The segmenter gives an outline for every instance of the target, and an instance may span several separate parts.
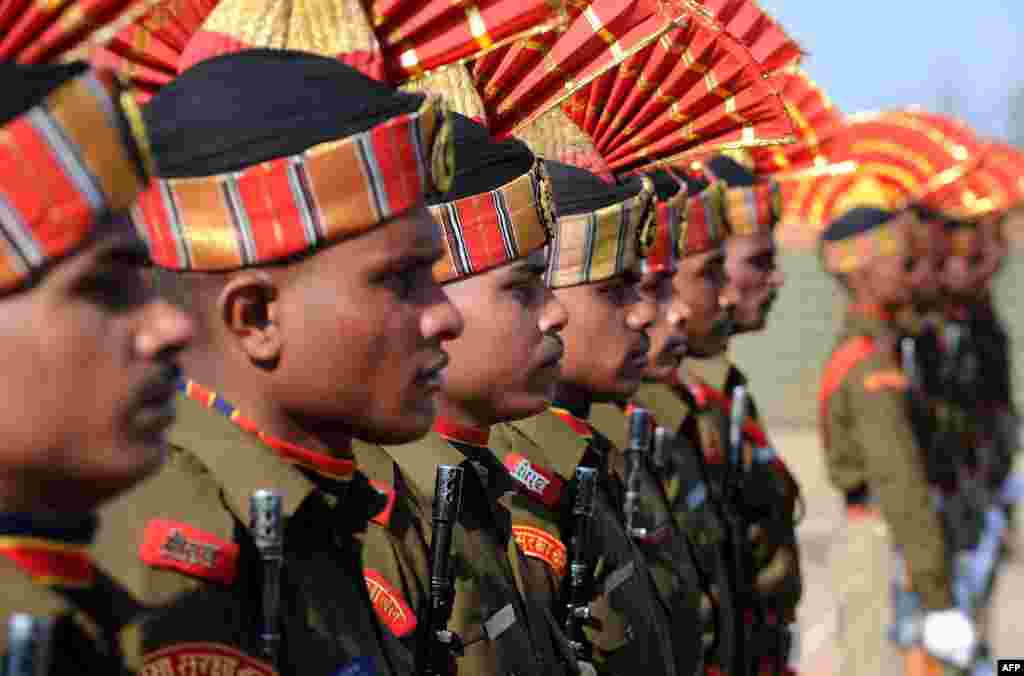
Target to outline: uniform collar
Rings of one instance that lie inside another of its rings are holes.
[[[0,555],[10,561],[36,584],[51,587],[81,588],[93,586],[95,578],[95,570],[88,550],[94,539],[98,522],[95,515],[77,516],[10,512],[0,514]]]
[[[249,501],[253,491],[262,489],[275,491],[282,496],[282,511],[287,516],[292,516],[310,494],[319,492],[316,484],[300,470],[298,466],[284,458],[256,434],[246,430],[220,413],[195,400],[179,394],[177,420],[167,435],[171,445],[189,451],[202,463],[225,492],[229,508],[243,524],[249,525]]]
[[[572,412],[567,408],[563,408],[559,406],[551,406],[548,410],[552,414],[572,431],[581,438],[585,439],[589,439],[593,437],[593,431],[592,427],[588,421]]]
[[[848,315],[885,322],[891,322],[896,319],[895,314],[879,304],[873,303],[852,303],[848,305],[847,311]]]
[[[632,401],[648,410],[654,418],[657,424],[663,426],[673,433],[677,432],[689,413],[689,408],[675,393],[669,385],[658,383],[644,383],[634,395]]]
[[[893,315],[881,308],[856,304],[852,304],[846,312],[841,333],[841,340],[856,336],[863,336],[874,338],[892,334],[895,327]]]
[[[490,435],[490,428],[480,428],[462,424],[442,416],[438,416],[435,420],[432,430],[447,441],[485,448],[488,446]]]
[[[707,384],[718,389],[724,389],[733,365],[727,354],[723,353],[707,358],[688,358],[683,361],[687,371]]]
[[[571,479],[587,451],[589,443],[588,438],[579,434],[567,424],[564,418],[557,414],[553,407],[530,418],[507,423],[533,442],[544,454],[544,459],[552,469],[563,477]],[[529,458],[538,462],[541,458]]]

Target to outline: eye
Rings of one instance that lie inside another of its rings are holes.
[[[114,312],[126,312],[144,303],[149,294],[138,267],[126,265],[113,265],[98,269],[83,277],[76,286],[76,294],[92,304]]]

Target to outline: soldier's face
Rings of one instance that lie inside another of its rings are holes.
[[[865,285],[871,295],[871,301],[890,308],[903,306],[911,302],[912,287],[911,282],[914,260],[909,254],[882,256],[871,261],[863,271],[861,284]]]
[[[644,299],[654,304],[656,308],[656,317],[648,331],[651,343],[647,367],[644,374],[647,379],[661,381],[668,377],[679,364],[686,351],[685,325],[690,311],[674,289],[672,282],[674,271],[645,272],[638,285],[638,291]]]
[[[569,312],[569,321],[563,333],[566,351],[563,360],[561,380],[589,392],[597,402],[632,396],[641,383],[647,360],[650,343],[646,330],[654,320],[655,304],[642,298],[636,288],[637,279],[629,274],[596,283],[557,289],[555,294]]]
[[[188,317],[151,294],[140,273],[145,254],[143,244],[130,235],[104,233],[78,253],[59,262],[33,286],[0,299],[0,357],[4,365],[0,396],[3,471],[17,478],[25,509],[88,510],[157,469],[163,456],[164,432],[173,420],[177,354],[191,339],[193,328]]]
[[[974,237],[968,250],[955,255],[951,255],[946,259],[942,274],[942,281],[946,291],[956,299],[963,300],[969,300],[980,298],[987,288],[988,280],[985,255],[980,237]]]
[[[732,304],[733,317],[737,329],[744,331],[756,331],[764,328],[768,314],[784,281],[784,277],[777,265],[777,255],[773,236],[769,234],[728,238],[726,246],[726,260],[725,267],[728,280],[724,294]]]
[[[910,275],[914,305],[920,309],[925,310],[933,308],[940,302],[942,289],[941,276],[947,254],[946,239],[942,230],[942,222],[927,222],[915,231],[913,238],[913,261]]]
[[[980,274],[986,287],[1001,269],[1009,251],[1009,247],[1005,232],[1004,222],[1007,216],[998,214],[984,218],[979,225],[979,232],[982,242],[984,260]]]
[[[546,409],[553,397],[564,349],[560,333],[567,323],[567,312],[544,282],[546,251],[538,251],[526,259],[462,280],[446,284],[445,289],[464,318],[465,326],[462,336],[448,344],[451,360],[442,394],[447,406],[453,407],[481,426],[528,417]]]
[[[688,352],[696,356],[709,356],[723,350],[728,337],[726,333],[725,313],[721,307],[720,300],[726,282],[725,269],[725,257],[722,249],[683,257],[673,281],[674,290],[690,310],[686,328]]]
[[[357,438],[376,443],[403,443],[420,437],[428,431],[435,415],[434,396],[440,391],[448,358],[441,345],[462,332],[462,318],[430,273],[442,250],[437,228],[426,209],[421,206],[365,234],[341,242],[304,261],[297,283],[285,283],[280,290],[278,323],[284,335],[273,383],[276,403],[307,429],[339,430]]]

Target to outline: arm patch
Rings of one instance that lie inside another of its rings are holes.
[[[210,533],[184,523],[161,519],[154,519],[147,524],[139,554],[141,560],[151,567],[174,570],[187,575],[227,585],[232,583],[237,573],[239,546]]]
[[[143,658],[143,665],[139,672],[139,676],[194,676],[198,674],[234,674],[238,676],[276,676],[276,672],[271,665],[228,646],[216,643],[182,643],[147,654]]]
[[[550,509],[557,509],[561,501],[564,483],[560,476],[554,472],[532,462],[523,455],[516,453],[510,453],[505,456],[503,463],[518,486],[521,492],[532,499],[540,502]]]
[[[567,558],[567,548],[561,540],[540,528],[524,525],[513,525],[512,530],[516,542],[526,556],[539,559],[548,564],[560,581],[566,572]]]
[[[364,575],[371,601],[378,618],[396,637],[401,638],[411,634],[417,626],[417,619],[415,614],[398,590],[377,571],[371,568],[364,568]]]

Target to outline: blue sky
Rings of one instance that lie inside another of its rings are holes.
[[[966,120],[984,134],[1003,137],[1008,135],[1008,94],[1018,82],[1024,85],[1024,0],[972,0],[956,2],[952,0],[761,0],[761,5],[779,19],[790,34],[797,38],[809,53],[804,64],[811,76],[822,85],[841,109],[849,113],[915,103],[939,110],[943,101],[951,102]]]

